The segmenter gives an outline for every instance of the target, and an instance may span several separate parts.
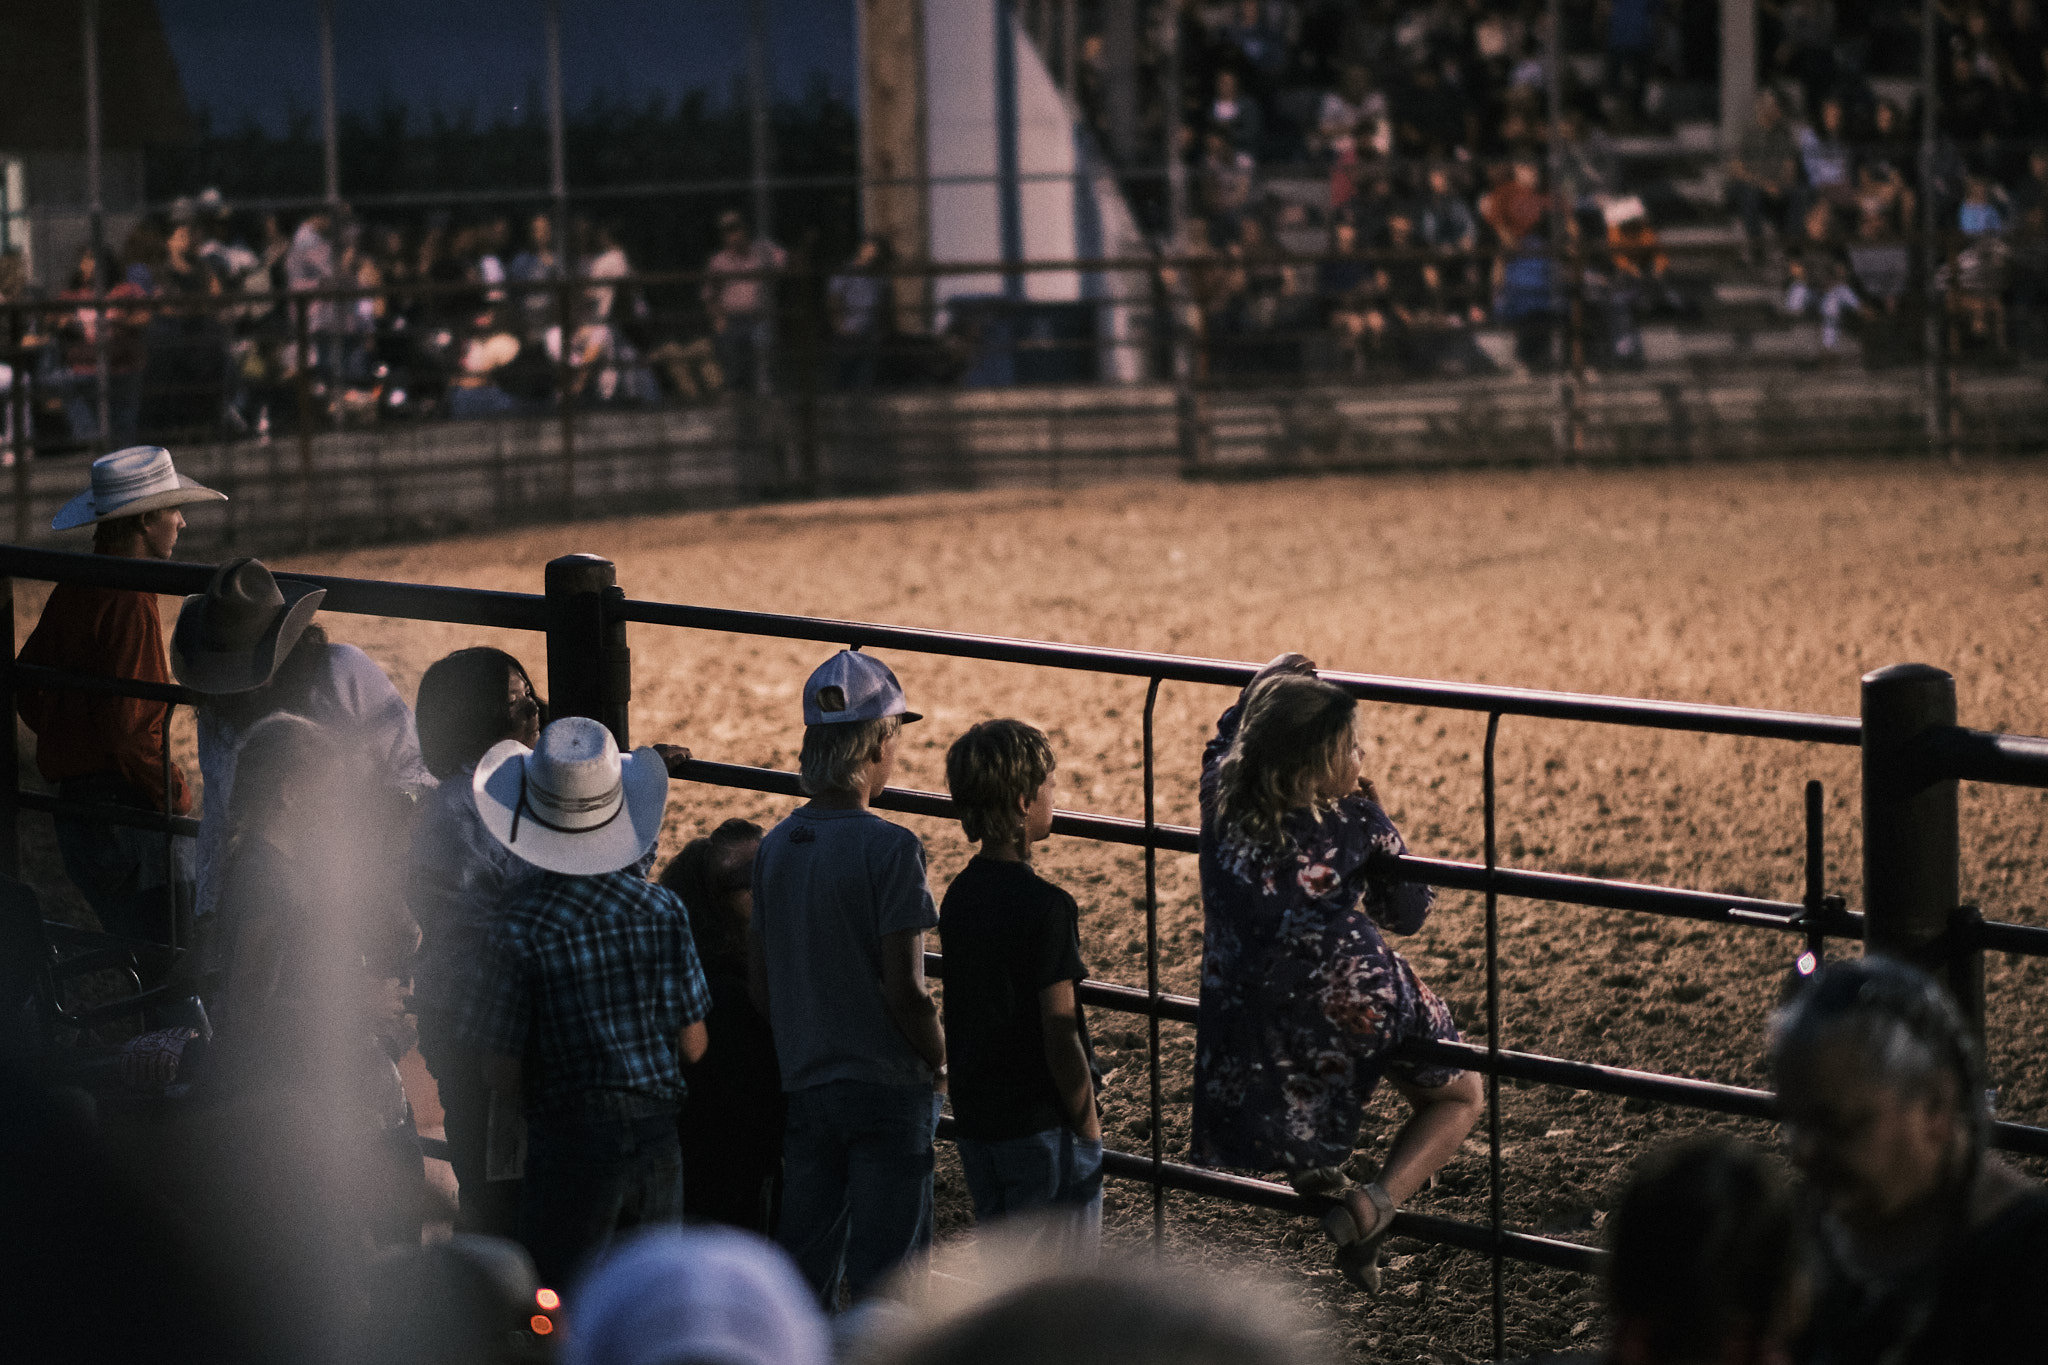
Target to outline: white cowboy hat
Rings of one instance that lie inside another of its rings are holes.
[[[198,502],[227,500],[225,495],[175,472],[169,451],[157,446],[137,446],[110,453],[92,462],[90,488],[69,501],[52,520],[52,530],[65,530],[112,519]]]
[[[649,746],[621,756],[611,732],[596,720],[571,715],[550,723],[532,751],[515,740],[501,740],[478,761],[472,783],[477,809],[486,827],[507,848],[540,868],[573,875],[610,873],[637,862],[657,840],[667,799],[669,778],[663,759]]]
[[[186,688],[217,695],[247,691],[266,684],[307,628],[327,590],[296,580],[278,581],[260,560],[241,558],[220,565],[204,593],[187,597],[174,627],[169,652],[174,675]]]

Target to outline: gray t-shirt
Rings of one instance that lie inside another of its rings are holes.
[[[802,809],[791,814],[765,836],[754,864],[753,932],[759,936],[766,962],[771,1026],[785,1092],[841,1080],[897,1085],[930,1083],[932,1072],[889,1017],[882,996],[882,939],[891,933],[934,928],[938,915],[928,887],[922,843],[914,833],[867,811]]]

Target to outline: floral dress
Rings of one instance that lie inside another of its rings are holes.
[[[1406,935],[1421,928],[1433,899],[1432,889],[1376,874],[1374,859],[1406,849],[1383,809],[1359,793],[1325,808],[1291,810],[1283,821],[1288,843],[1265,849],[1218,825],[1218,770],[1240,723],[1241,702],[1225,712],[1203,757],[1200,873],[1205,912],[1205,941],[1195,1066],[1191,1153],[1200,1165],[1264,1171],[1342,1166],[1352,1155],[1365,1103],[1389,1065],[1422,1087],[1442,1086],[1459,1075],[1458,1069],[1387,1061],[1388,1052],[1413,1037],[1455,1041],[1460,1037],[1448,1010],[1381,937],[1381,928]]]

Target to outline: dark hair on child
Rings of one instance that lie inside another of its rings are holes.
[[[1716,1135],[1679,1142],[1651,1153],[1636,1169],[1608,1225],[1611,1256],[1608,1278],[1611,1305],[1619,1330],[1646,1332],[1650,1358],[1673,1361],[1722,1359],[1723,1348],[1737,1337],[1762,1337],[1785,1328],[1782,1320],[1801,1279],[1806,1253],[1797,1206],[1763,1155],[1732,1138]]]
[[[1357,700],[1341,688],[1317,678],[1287,673],[1269,676],[1246,692],[1238,731],[1218,770],[1219,821],[1225,830],[1239,830],[1258,846],[1277,847],[1286,843],[1282,821],[1287,812],[1310,803],[1303,795],[1304,783],[1334,768],[1350,740]]]
[[[744,962],[746,951],[746,920],[729,912],[729,894],[750,884],[751,865],[734,857],[738,850],[763,838],[765,832],[759,824],[740,818],[729,818],[708,836],[691,839],[663,869],[658,883],[682,899],[696,945],[706,961]]]
[[[478,760],[498,741],[513,736],[519,725],[510,708],[508,686],[515,675],[531,688],[531,680],[518,660],[503,650],[481,645],[456,651],[432,664],[420,679],[415,710],[421,754],[426,767],[439,780]]]
[[[946,766],[948,785],[967,839],[982,843],[1006,841],[1017,837],[1022,825],[1022,805],[1030,801],[1057,765],[1048,738],[1039,730],[1017,719],[996,719],[976,724],[958,738],[948,750]]]

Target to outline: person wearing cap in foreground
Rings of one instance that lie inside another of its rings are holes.
[[[421,758],[413,713],[380,667],[356,646],[332,643],[313,619],[326,591],[299,580],[279,579],[259,560],[244,557],[221,565],[204,593],[187,597],[169,644],[172,668],[180,684],[209,697],[198,709],[197,739],[204,813],[198,838],[196,915],[204,920],[218,903],[237,753],[244,737],[261,719],[278,712],[293,712],[321,725],[373,767],[381,794],[391,796],[395,826],[409,813],[409,799],[436,785]]]
[[[720,1365],[829,1365],[833,1357],[826,1321],[784,1252],[768,1241],[740,1230],[715,1226],[647,1230],[632,1235],[597,1264],[569,1302],[562,1365],[675,1365],[679,1362],[716,1362]]]
[[[37,735],[37,769],[67,801],[185,815],[193,804],[181,770],[162,764],[163,737],[172,707],[162,702],[73,691],[23,689],[16,699],[21,718]],[[194,853],[190,838],[60,815],[53,822],[65,870],[109,933],[169,944],[181,916],[191,912]],[[158,684],[172,683],[157,601],[149,593],[63,582],[55,587],[18,659],[19,663]],[[91,487],[68,502],[51,523],[55,531],[92,525],[94,553],[121,558],[170,559],[185,523],[182,507],[225,497],[176,472],[168,450],[140,446],[103,456],[91,466]]]
[[[811,798],[766,835],[754,865],[754,913],[749,932],[749,976],[756,1003],[769,1018],[788,1106],[784,1148],[785,1190],[778,1236],[830,1311],[838,1308],[842,1284],[857,1302],[874,1291],[893,1268],[930,1247],[933,1212],[933,1141],[947,1074],[944,1036],[923,973],[923,934],[938,922],[919,838],[869,810],[893,771],[901,725],[916,720],[891,669],[869,655],[842,650],[812,673],[802,693],[806,727],[800,755],[801,787]]]
[[[517,1228],[546,1285],[562,1287],[618,1230],[681,1219],[684,1175],[676,1122],[686,1090],[681,1068],[705,1054],[710,997],[684,908],[671,892],[646,880],[660,830],[670,776],[662,755],[649,746],[622,756],[610,731],[592,718],[570,716],[549,724],[532,750],[513,738],[498,742],[477,763],[471,780],[477,811],[495,839],[541,872],[527,880],[490,930],[459,1007],[460,1031],[483,1053],[483,1077],[500,1104],[517,1103],[527,1122],[527,1150]]]

